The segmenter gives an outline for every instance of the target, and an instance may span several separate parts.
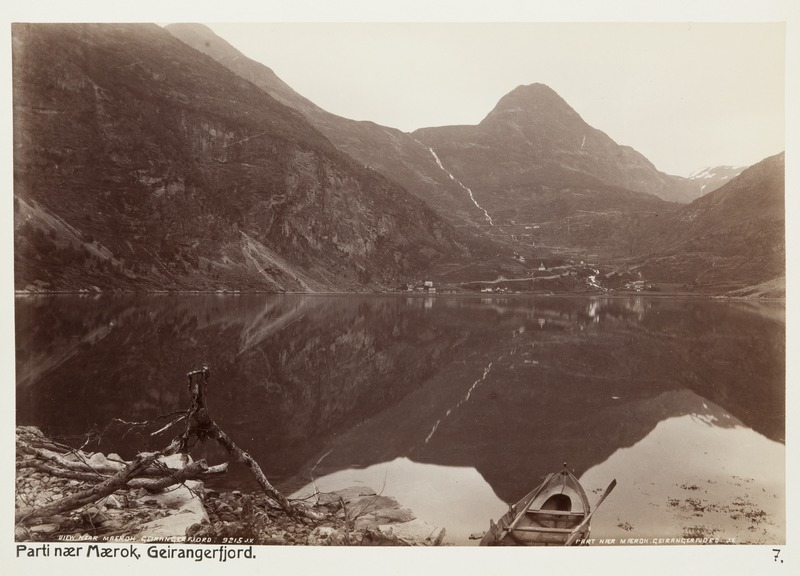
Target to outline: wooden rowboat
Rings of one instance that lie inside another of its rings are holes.
[[[481,541],[479,545],[570,545],[587,539],[590,531],[590,519],[592,514],[586,493],[577,479],[565,466],[560,472],[549,474],[542,483],[513,506],[509,510],[496,524],[490,520],[490,528]],[[613,481],[598,502],[597,507],[613,488],[617,481]]]

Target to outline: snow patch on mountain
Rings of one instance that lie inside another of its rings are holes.
[[[730,179],[740,174],[747,166],[741,166],[737,167],[731,166],[718,166],[716,167],[708,167],[702,168],[691,173],[688,178],[692,180],[709,179],[718,177],[724,179]]]
[[[701,195],[705,193],[710,192],[720,187],[740,174],[746,167],[744,166],[739,167],[729,166],[718,166],[714,167],[708,167],[702,168],[693,172],[689,175],[688,179],[696,182],[701,185],[700,190]]]

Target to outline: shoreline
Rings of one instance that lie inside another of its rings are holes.
[[[409,298],[464,297],[490,298],[495,297],[520,297],[575,298],[599,297],[606,298],[620,298],[643,297],[655,299],[683,299],[773,302],[787,302],[786,297],[733,296],[727,294],[648,291],[644,292],[628,291],[598,292],[589,291],[581,292],[572,291],[564,292],[543,291],[539,292],[484,293],[468,291],[427,293],[421,292],[386,291],[344,292],[289,292],[245,291],[193,291],[177,290],[129,291],[121,290],[99,291],[37,291],[15,290],[14,297],[59,296],[83,296],[87,297],[108,296],[248,296],[256,295],[265,296],[302,296],[325,297],[355,296],[362,297],[404,296]]]
[[[393,498],[377,494],[371,488],[353,487],[328,493],[318,493],[311,499],[297,503],[308,515],[289,516],[283,509],[260,492],[244,493],[238,490],[220,491],[208,489],[201,480],[188,480],[154,493],[145,488],[124,486],[109,495],[73,510],[36,519],[25,527],[23,518],[15,526],[15,542],[92,542],[283,545],[301,545],[320,546],[330,545],[435,546],[442,544],[447,530],[428,525]],[[32,467],[30,459],[17,450],[14,505],[17,511],[46,506],[90,489],[96,483]],[[65,458],[75,462],[84,462],[99,469],[116,464],[121,468],[124,464],[115,454],[87,453],[74,449]],[[48,441],[36,427],[17,427],[17,444],[21,434],[34,434],[44,441]],[[173,470],[178,469],[175,456],[161,458],[161,464]]]

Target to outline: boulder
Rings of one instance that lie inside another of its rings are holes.
[[[192,459],[191,456],[178,453],[170,455],[158,457],[158,462],[171,469],[180,470],[185,466],[192,463]]]
[[[203,493],[203,482],[195,480],[188,480],[180,485],[166,489],[163,493],[147,494],[147,500],[154,500],[157,505],[165,508],[176,509],[180,508],[187,502],[192,500],[201,501],[197,494]]]
[[[412,511],[402,507],[394,498],[383,496],[362,496],[350,502],[347,506],[348,517],[355,520],[355,529],[362,530],[369,527],[376,527],[380,525],[406,522],[416,519]]]
[[[188,528],[195,524],[208,523],[209,519],[201,499],[195,494],[202,490],[202,483],[197,481],[187,481],[185,484],[161,494],[149,495],[150,499],[155,500],[157,504],[170,509],[170,513],[166,516],[146,523],[142,525],[139,535],[142,539],[167,539],[185,536]]]
[[[377,531],[388,536],[389,535],[402,541],[403,544],[413,546],[440,545],[445,535],[445,529],[433,526],[419,519],[413,519],[411,521],[378,526]]]
[[[95,453],[88,459],[87,463],[90,467],[105,470],[121,470],[126,465],[120,462],[112,462],[101,453]]]
[[[56,524],[48,523],[49,524],[44,524],[33,526],[29,528],[30,533],[39,535],[40,536],[49,536],[55,533],[60,529],[60,525]]]
[[[309,533],[307,544],[313,546],[335,546],[346,545],[346,536],[343,532],[332,527],[317,527]]]
[[[365,546],[408,546],[409,543],[400,538],[393,533],[391,529],[383,531],[381,530],[368,528],[363,533],[360,540],[360,545]]]

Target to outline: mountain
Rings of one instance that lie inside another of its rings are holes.
[[[14,89],[15,283],[18,290],[232,290],[295,291],[378,290],[440,273],[455,282],[529,277],[531,264],[548,258],[631,263],[645,278],[711,290],[777,292],[785,265],[782,201],[784,183],[745,174],[687,207],[671,201],[697,195],[706,179],[683,179],[663,174],[638,153],[591,127],[554,91],[540,83],[519,87],[504,97],[479,125],[427,128],[408,134],[369,122],[357,122],[329,114],[292,90],[267,67],[251,61],[203,26],[102,25],[16,25],[12,28]],[[721,190],[735,200],[741,214],[714,206]],[[754,199],[763,185],[777,193],[767,208]]]
[[[685,179],[661,173],[643,156],[631,148],[618,145],[604,133],[590,126],[552,89],[541,83],[518,87],[501,99],[495,107],[478,125],[426,128],[415,131],[414,136],[434,150],[443,163],[463,184],[471,189],[477,200],[497,223],[502,223],[509,233],[531,245],[549,246],[558,251],[575,250],[599,254],[604,259],[629,255],[632,250],[629,231],[639,219],[671,212],[678,208],[676,201],[686,202],[696,194],[695,185]]]
[[[699,185],[701,195],[709,193],[725,184],[738,175],[747,167],[719,166],[714,167],[707,167],[696,171],[691,174],[688,179],[695,182]]]
[[[758,289],[763,295],[782,296],[785,289],[781,280],[785,275],[785,154],[781,153],[766,159],[745,170],[728,183],[648,227],[650,231],[644,246],[652,255],[640,269],[647,278],[688,284],[698,289],[737,290],[744,296],[743,288],[765,283],[769,293],[763,294],[764,286]]]
[[[466,231],[479,232],[510,248],[533,257],[547,256],[553,249],[621,255],[630,253],[626,232],[630,215],[651,214],[674,210],[676,206],[659,198],[685,202],[700,195],[697,186],[687,180],[658,172],[652,164],[632,149],[617,145],[603,133],[589,126],[551,89],[540,84],[520,87],[503,98],[480,125],[421,129],[411,134],[370,122],[353,121],[326,112],[290,88],[269,67],[248,58],[205,26],[196,24],[172,24],[166,28],[189,45],[205,53],[286,104],[301,112],[341,150],[400,184],[457,226],[467,224]]]
[[[453,261],[469,254],[457,232],[423,203],[393,182],[344,154],[297,112],[155,25],[18,25],[13,26],[15,281],[17,289],[44,290],[141,289],[235,289],[285,291],[376,290],[420,274],[442,259]]]
[[[413,134],[434,149],[445,164],[453,167],[463,180],[486,192],[491,199],[491,192],[500,189],[513,190],[561,186],[601,184],[654,195],[666,200],[686,202],[693,198],[693,187],[684,179],[659,172],[646,158],[631,148],[617,144],[605,134],[589,125],[554,91],[546,85],[536,83],[517,87],[501,99],[490,113],[477,126],[455,126],[419,129]]]
[[[434,208],[440,215],[454,223],[462,225],[473,222],[482,223],[475,213],[480,214],[465,191],[440,167],[429,149],[410,135],[397,129],[379,125],[373,122],[352,120],[327,112],[296,92],[278,77],[272,69],[247,57],[203,24],[169,24],[166,29],[176,37],[190,46],[208,55],[241,77],[251,82],[280,102],[300,112],[339,149],[399,184]]]

